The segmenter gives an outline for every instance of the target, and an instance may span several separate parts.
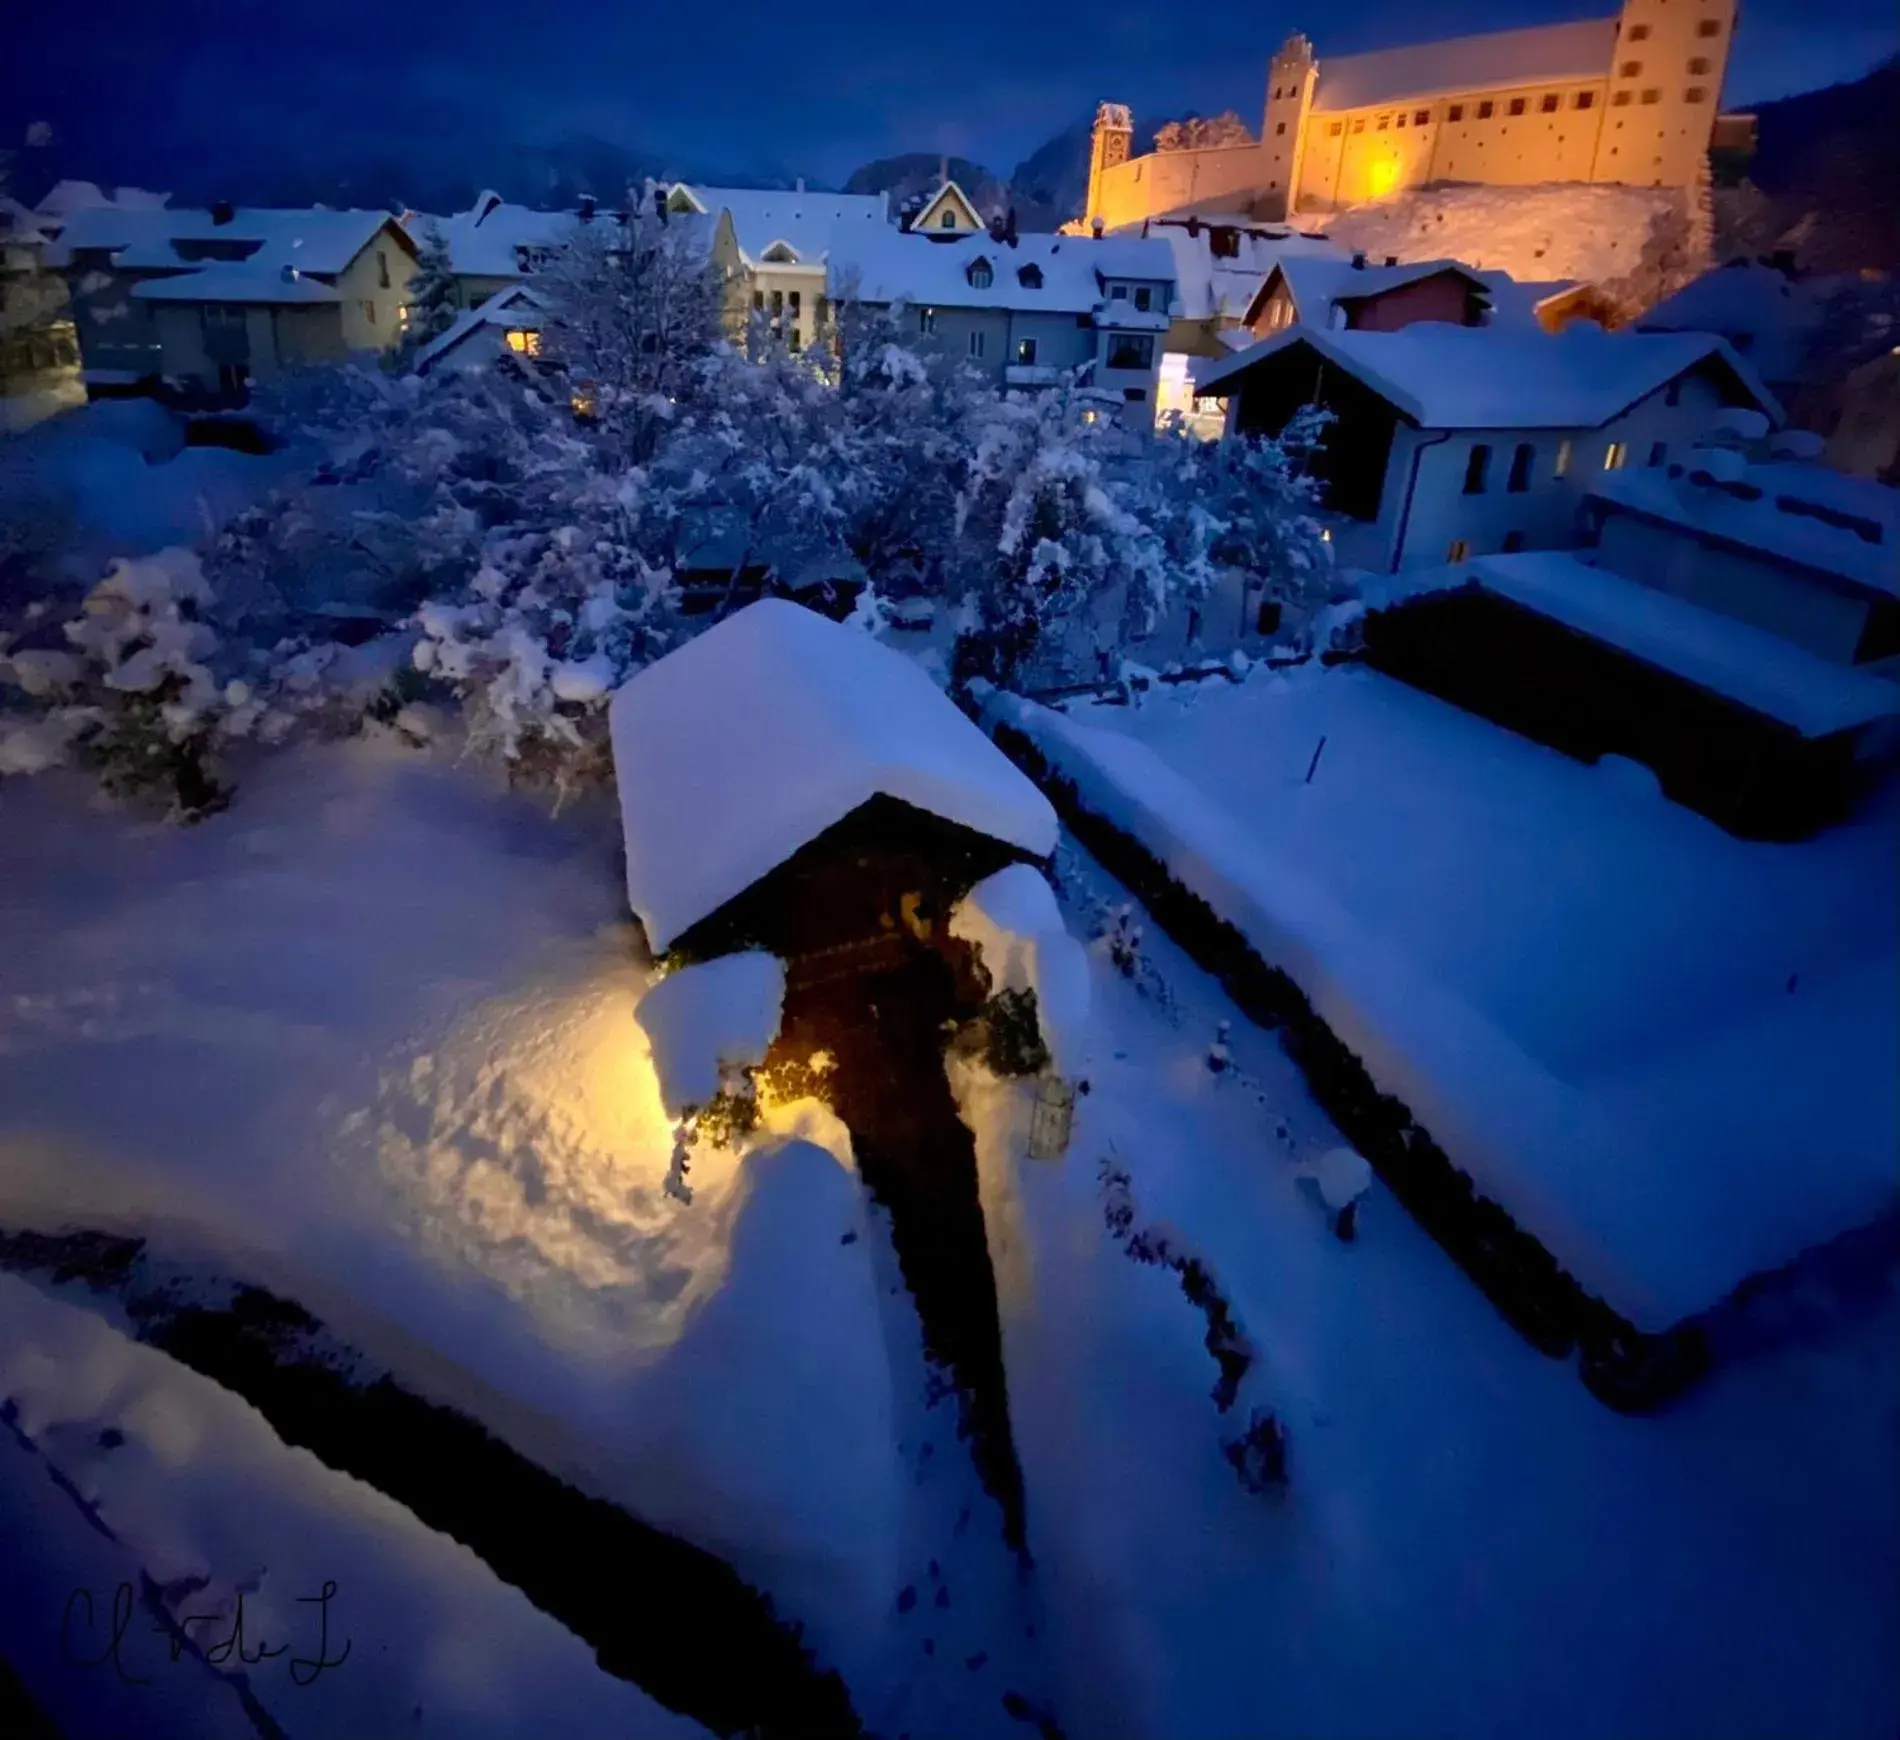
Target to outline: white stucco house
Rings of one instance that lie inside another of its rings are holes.
[[[1012,241],[982,234],[935,242],[918,233],[840,234],[833,239],[828,266],[828,293],[833,300],[892,310],[908,331],[976,367],[1004,388],[1040,388],[1068,382],[1095,389],[1124,408],[1124,416],[1145,425],[1153,419],[1159,366],[1175,303],[1172,250],[1159,239],[1025,234]]]
[[[1339,564],[1380,573],[1435,566],[1490,554],[1575,547],[1583,540],[1579,509],[1593,481],[1609,473],[1665,466],[1714,428],[1724,410],[1743,406],[1779,423],[1780,407],[1743,360],[1713,335],[1609,334],[1587,323],[1556,333],[1423,322],[1395,331],[1286,328],[1203,374],[1199,392],[1226,401],[1228,432],[1276,435],[1303,406],[1319,405],[1333,416],[1317,459]]]

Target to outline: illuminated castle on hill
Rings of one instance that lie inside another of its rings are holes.
[[[1627,0],[1617,17],[1501,32],[1322,61],[1302,34],[1291,35],[1271,62],[1260,142],[1130,156],[1133,120],[1123,104],[1101,104],[1095,124],[1085,224],[1099,218],[1108,229],[1185,209],[1244,209],[1266,220],[1348,207],[1432,181],[1516,184],[1606,182],[1645,186],[1688,186],[1710,147],[1734,25],[1736,0]]]

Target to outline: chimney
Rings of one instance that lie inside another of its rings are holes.
[[[584,193],[579,196],[578,205],[578,217],[583,224],[590,223],[595,219],[597,203],[595,195],[588,193]]]
[[[1094,239],[1098,240],[1102,239],[1104,232],[1104,220],[1098,216],[1091,221],[1091,233]]]
[[[1004,223],[1004,240],[1009,247],[1014,248],[1018,245],[1019,237],[1018,220],[1015,208],[1012,204],[1006,211]]]
[[[669,220],[669,213],[667,192],[663,187],[656,185],[652,193],[652,201],[655,213],[661,223],[666,224]]]
[[[229,225],[234,219],[236,206],[230,201],[221,200],[211,203],[210,212],[213,224],[219,226]]]
[[[1367,265],[1367,254],[1363,251],[1354,251],[1351,260],[1351,268],[1357,270],[1364,270]]]
[[[995,243],[1000,244],[1004,241],[1004,220],[1002,214],[993,212],[988,220],[987,229],[990,240]]]
[[[802,176],[796,177],[795,190],[797,194],[802,195],[806,192],[806,179]]]
[[[939,187],[947,185],[950,179],[949,174],[949,157],[947,153],[940,156],[939,175]]]

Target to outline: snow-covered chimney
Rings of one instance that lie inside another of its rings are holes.
[[[802,196],[806,190],[806,179],[802,176],[798,176],[795,182],[795,192]]]
[[[939,175],[939,187],[947,185],[949,181],[949,158],[947,153],[940,156]]]
[[[578,200],[578,216],[582,223],[591,223],[595,218],[597,206],[596,196],[590,193],[582,193]]]

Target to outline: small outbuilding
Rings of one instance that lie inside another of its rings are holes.
[[[910,658],[795,603],[770,597],[741,610],[633,677],[612,700],[611,735],[625,839],[629,901],[653,948],[696,958],[760,947],[788,961],[795,982],[815,955],[889,963],[893,950],[939,937],[951,908],[974,884],[1012,862],[1045,860],[1055,849],[1058,822],[1046,799]]]

